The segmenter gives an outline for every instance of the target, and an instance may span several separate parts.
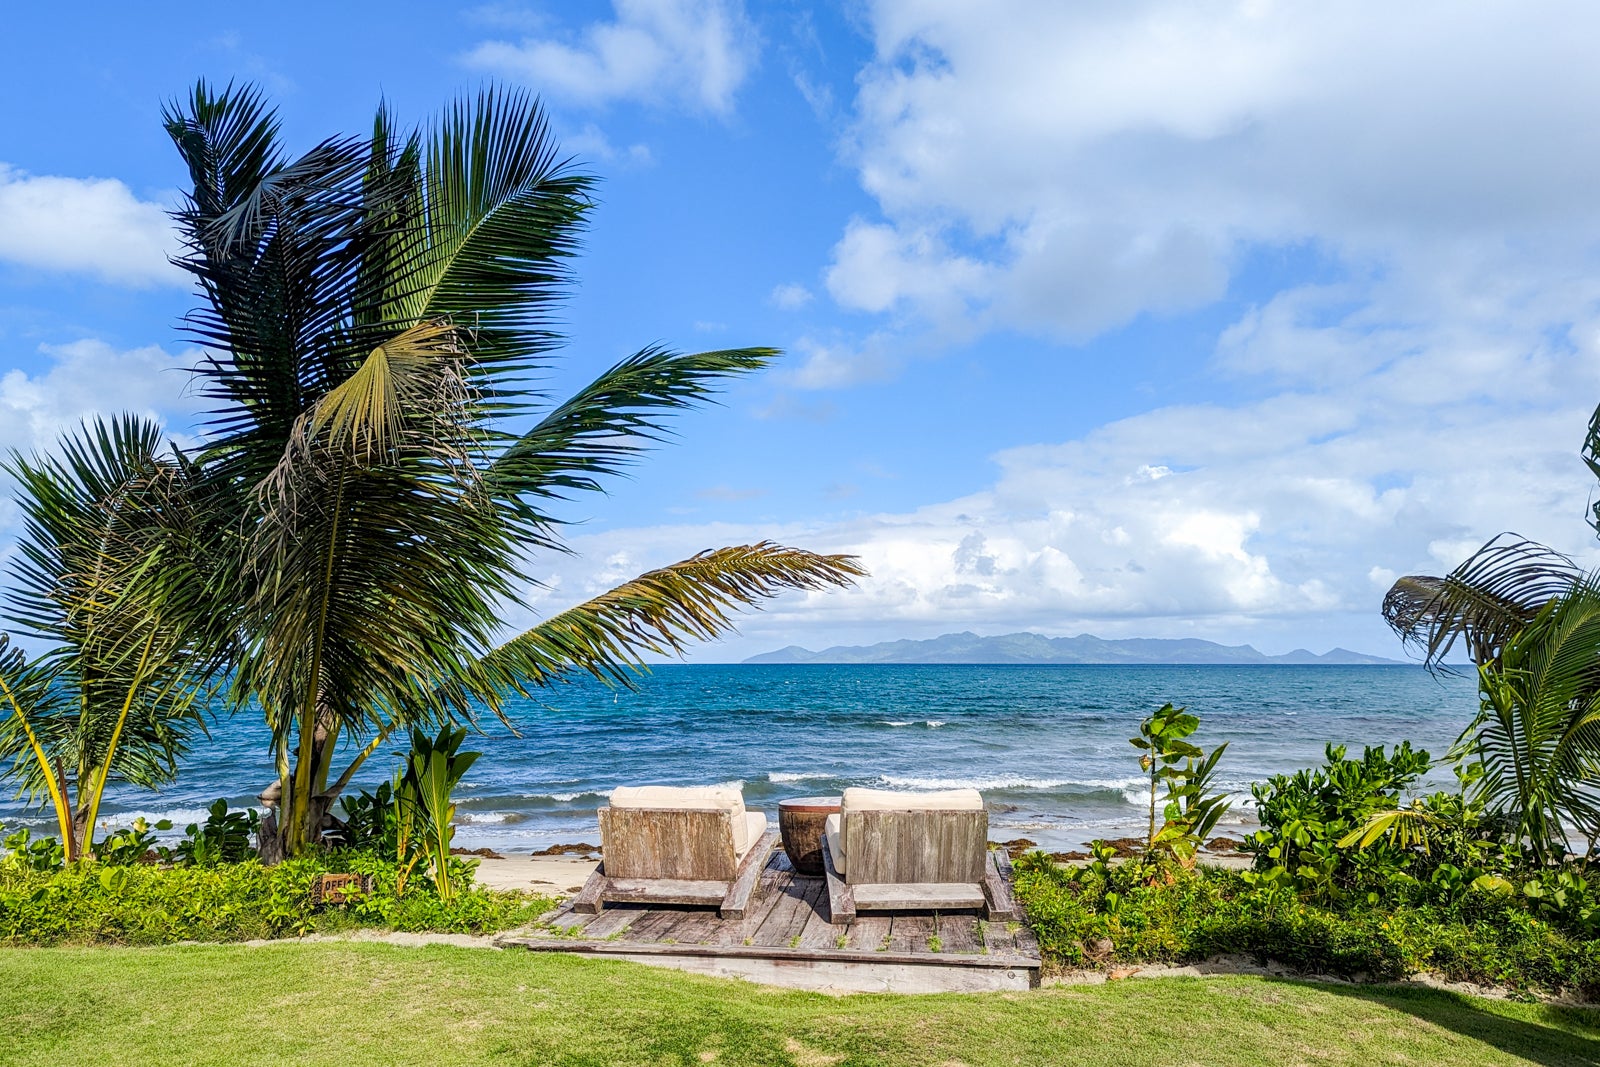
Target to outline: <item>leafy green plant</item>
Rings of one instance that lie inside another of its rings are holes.
[[[175,848],[174,855],[181,862],[192,865],[203,866],[240,862],[253,854],[251,841],[259,826],[259,815],[254,809],[230,812],[226,799],[219,798],[210,805],[205,823],[187,825],[184,838]]]
[[[156,832],[171,830],[173,823],[164,818],[152,825],[142,817],[134,819],[129,827],[107,837],[97,849],[95,857],[100,863],[115,866],[122,866],[142,862],[153,852],[160,856]]]
[[[1352,836],[1368,832],[1372,815],[1398,810],[1402,791],[1416,781],[1431,765],[1430,755],[1403,742],[1387,754],[1383,746],[1365,747],[1361,759],[1347,759],[1345,746],[1327,745],[1324,766],[1275,776],[1251,787],[1262,829],[1248,837],[1243,846],[1255,856],[1253,880],[1259,884],[1284,885],[1323,901],[1335,900],[1361,883],[1381,884],[1408,864],[1406,849],[1375,835],[1370,848],[1339,847]]]
[[[1582,579],[1539,611],[1533,620],[1507,639],[1498,659],[1479,668],[1480,713],[1463,735],[1462,748],[1482,763],[1481,796],[1490,810],[1506,813],[1539,865],[1562,858],[1573,845],[1572,834],[1592,842],[1600,833],[1600,576]]]
[[[1215,768],[1229,745],[1224,743],[1208,753],[1186,740],[1198,729],[1200,718],[1168,702],[1140,724],[1140,734],[1129,742],[1141,751],[1140,766],[1149,776],[1150,797],[1146,854],[1164,848],[1186,864],[1192,864],[1195,853],[1230,805],[1226,794],[1210,791]],[[1166,785],[1162,825],[1157,827],[1158,785]]]
[[[160,944],[182,941],[234,941],[366,928],[472,933],[502,930],[527,923],[549,908],[549,900],[520,893],[491,891],[472,884],[470,867],[456,862],[448,868],[454,891],[447,901],[426,881],[402,894],[394,891],[396,868],[392,860],[368,851],[347,850],[336,854],[314,854],[266,868],[254,860],[205,866],[180,866],[79,864],[31,870],[9,860],[0,864],[0,945],[45,945],[69,943]],[[310,904],[311,885],[320,874],[353,872],[370,878],[373,890],[341,908],[315,909]]]
[[[49,837],[35,839],[29,828],[23,827],[5,837],[0,843],[6,849],[3,864],[8,867],[28,871],[46,871],[63,866],[66,852],[58,839]]]
[[[454,892],[449,876],[451,843],[454,833],[455,806],[452,798],[453,790],[482,753],[459,751],[467,732],[465,728],[451,729],[447,727],[431,738],[420,730],[414,729],[411,736],[412,744],[402,776],[394,791],[398,804],[404,809],[400,849],[403,854],[409,821],[414,819],[421,852],[427,857],[439,895],[447,901]]]
[[[0,465],[18,484],[17,500],[26,523],[11,568],[8,620],[41,643],[45,651],[30,662],[0,635],[0,775],[16,780],[28,797],[47,802],[55,813],[67,862],[96,852],[93,839],[102,795],[112,780],[153,789],[171,778],[200,723],[198,705],[219,660],[203,648],[210,611],[198,575],[201,519],[190,505],[192,468],[165,444],[159,424],[132,416],[90,422],[61,440],[53,454],[27,457],[15,452]]]

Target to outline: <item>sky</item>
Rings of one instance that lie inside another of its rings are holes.
[[[0,70],[0,448],[37,449],[92,412],[149,412],[189,440],[204,418],[185,371],[198,356],[177,325],[196,299],[167,259],[183,171],[160,126],[160,108],[201,78],[257,82],[277,105],[291,148],[368,128],[380,99],[410,123],[491,82],[539,93],[565,148],[603,180],[567,315],[570,345],[551,374],[557,395],[655,341],[685,350],[768,344],[786,350],[779,364],[677,421],[678,437],[600,495],[571,502],[573,557],[534,560],[534,585],[507,625],[534,621],[643,571],[715,546],[765,539],[859,556],[872,575],[851,592],[788,595],[691,659],[730,660],[792,643],[814,648],[960,631],[1205,638],[1279,652],[1301,647],[1402,655],[1377,610],[1396,575],[1445,572],[1491,536],[1510,529],[1600,566],[1600,545],[1584,520],[1595,483],[1578,454],[1600,386],[1600,8],[1588,3],[1165,2],[617,0],[582,4],[139,4],[23,5],[7,13],[14,47]],[[10,484],[0,484],[0,553],[18,532]]]

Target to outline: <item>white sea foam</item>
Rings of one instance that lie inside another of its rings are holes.
[[[935,729],[945,726],[946,722],[942,720],[877,720],[877,725],[884,725],[897,728],[902,727],[920,726],[931,729]]]
[[[939,778],[905,777],[885,775],[879,779],[883,784],[893,788],[937,790],[959,789],[996,790],[1015,789],[1048,790],[1079,783],[1058,779],[1045,779],[1016,776],[985,778]]]
[[[775,784],[794,783],[811,780],[830,777],[824,774],[779,772],[772,772],[767,775],[768,782]]]

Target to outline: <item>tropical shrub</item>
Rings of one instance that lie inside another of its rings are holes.
[[[226,799],[219,799],[211,803],[205,823],[187,825],[184,839],[164,858],[187,864],[204,866],[239,862],[254,854],[252,839],[259,825],[259,815],[253,808],[242,812],[229,810]]]
[[[1148,962],[1195,962],[1222,955],[1238,955],[1314,973],[1361,979],[1393,979],[1424,971],[1453,979],[1600,998],[1600,941],[1544,920],[1521,895],[1468,890],[1453,905],[1385,901],[1376,907],[1363,898],[1323,905],[1283,886],[1257,884],[1234,872],[1206,867],[1191,870],[1159,858],[1073,868],[1058,866],[1041,852],[1018,859],[1016,889],[1049,967],[1062,968]]]
[[[448,868],[454,889],[450,899],[441,898],[429,882],[415,883],[397,892],[402,880],[396,863],[368,851],[312,854],[267,868],[255,861],[176,867],[83,864],[40,870],[0,862],[0,945],[45,945],[69,943],[157,944],[181,941],[229,941],[290,936],[367,927],[412,931],[482,933],[511,928],[531,921],[550,907],[549,899],[483,889],[472,882],[473,863],[453,860]],[[320,874],[337,872],[362,874],[372,888],[347,903],[312,906],[311,886]]]
[[[1141,722],[1139,735],[1129,741],[1140,753],[1140,767],[1148,776],[1150,795],[1146,851],[1166,850],[1189,866],[1198,849],[1231,804],[1225,794],[1210,791],[1215,768],[1228,746],[1226,742],[1208,753],[1187,740],[1199,727],[1200,718],[1169,702]],[[1157,827],[1156,816],[1159,785],[1167,786],[1161,827]]]
[[[1360,850],[1339,845],[1353,832],[1365,829],[1373,814],[1398,809],[1403,792],[1427,771],[1432,763],[1427,751],[1415,751],[1403,741],[1388,754],[1382,746],[1365,748],[1360,759],[1347,758],[1345,746],[1327,744],[1324,765],[1279,775],[1251,787],[1261,828],[1246,839],[1244,848],[1255,855],[1255,882],[1289,887],[1325,901],[1337,900],[1354,890],[1381,887],[1411,862],[1404,848],[1382,839]]]

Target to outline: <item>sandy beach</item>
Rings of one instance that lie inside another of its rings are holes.
[[[553,895],[568,895],[579,891],[585,881],[598,865],[596,861],[578,858],[522,855],[509,855],[499,858],[481,858],[474,877],[480,885],[499,890],[522,890]]]

